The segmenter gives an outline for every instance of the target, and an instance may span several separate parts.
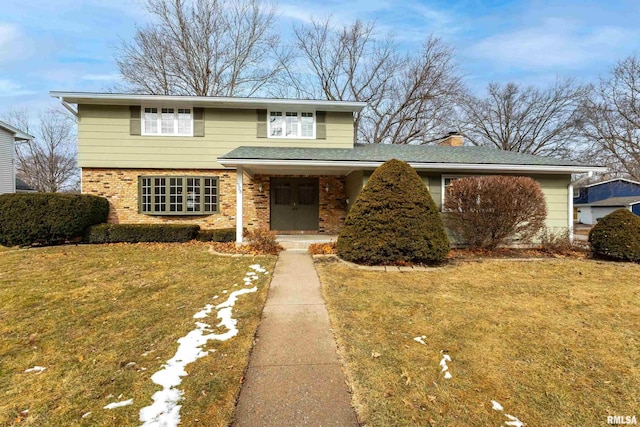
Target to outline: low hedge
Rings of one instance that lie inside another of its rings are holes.
[[[592,250],[596,256],[603,258],[625,261],[640,262],[640,217],[625,209],[618,209],[601,219],[591,230],[589,236],[589,240]]]
[[[199,229],[199,225],[179,224],[101,224],[89,228],[85,236],[85,241],[92,244],[105,243],[127,243],[150,242],[187,242],[194,239],[198,233]]]
[[[109,210],[109,204],[107,199],[91,195],[51,193],[0,194],[0,244],[6,246],[54,245],[64,243],[82,237],[85,231],[89,226],[106,222]]]
[[[223,229],[212,229],[200,230],[195,238],[199,241],[208,242],[232,242],[236,241],[236,232],[235,228],[225,228]]]

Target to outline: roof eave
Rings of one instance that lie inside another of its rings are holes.
[[[517,172],[560,173],[573,173],[600,172],[606,171],[606,167],[588,166],[540,165],[494,164],[443,163],[407,162],[416,170],[484,171]],[[218,158],[218,162],[224,166],[229,167],[240,167],[263,166],[283,167],[300,166],[313,168],[314,167],[360,168],[367,169],[376,168],[384,163],[383,161],[329,161],[307,160],[283,160],[227,158]]]
[[[35,137],[20,130],[12,126],[7,123],[0,121],[0,128],[4,129],[8,131],[14,135],[14,139],[20,141],[29,141],[34,139]]]
[[[366,106],[366,102],[344,101],[312,100],[284,99],[259,98],[210,97],[196,96],[176,96],[154,95],[122,94],[79,92],[50,91],[50,96],[58,98],[63,102],[74,104],[119,105],[125,105],[149,103],[161,103],[165,102],[180,103],[212,108],[228,108],[251,109],[277,107],[314,108],[326,111],[345,112],[359,112]]]

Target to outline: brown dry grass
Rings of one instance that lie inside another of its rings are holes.
[[[503,404],[506,413],[514,415],[530,426],[585,426],[606,425],[607,415],[640,415],[637,398],[640,394],[640,288],[640,265],[578,260],[546,260],[534,262],[486,261],[453,264],[426,272],[405,272],[391,273],[355,270],[337,263],[319,263],[318,268],[333,325],[354,392],[354,403],[363,422],[370,426],[440,425],[498,426],[507,421],[503,412],[492,410],[490,400]],[[444,351],[453,359],[448,364],[453,377],[445,380],[438,366]],[[427,346],[419,344],[412,339],[423,335]]]
[[[225,301],[228,292],[241,288],[243,277],[252,263],[259,263],[271,271],[274,264],[274,257],[229,258],[213,256],[207,252],[208,244],[157,244],[70,246],[5,251],[0,256],[0,361],[0,425],[57,426],[92,425],[139,425],[139,409],[150,404],[152,394],[159,389],[149,378],[177,351],[177,340],[195,327],[192,316],[207,304]],[[188,374],[180,387],[184,392],[182,415],[183,425],[193,425],[199,420],[203,425],[222,426],[229,423],[267,291],[270,276],[260,276],[257,293],[242,295],[234,308],[234,318],[238,319],[239,336],[225,342],[210,342],[208,347],[216,351],[187,367]],[[111,410],[102,409],[107,403],[132,398],[133,405]],[[46,370],[39,374],[23,372],[35,365],[46,366]],[[210,317],[203,321],[216,325],[216,319]],[[134,368],[125,366],[130,362],[136,362]],[[92,412],[86,419],[80,417],[88,412]]]

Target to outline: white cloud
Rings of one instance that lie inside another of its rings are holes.
[[[29,90],[24,88],[19,84],[7,79],[0,79],[0,97],[9,97],[27,95],[35,93],[33,90]]]
[[[468,56],[493,61],[496,65],[511,66],[523,68],[547,69],[558,68],[575,68],[606,59],[615,58],[618,46],[624,41],[637,36],[627,29],[609,26],[605,27],[597,27],[588,29],[580,28],[565,20],[555,19],[548,19],[538,26],[495,35],[486,38],[471,46],[465,52]]]
[[[15,56],[18,55],[21,49],[21,38],[22,38],[19,26],[8,23],[0,23],[0,61],[5,62],[13,62]]]
[[[120,80],[120,74],[114,73],[110,73],[112,74],[87,74],[80,77],[82,80],[93,81],[113,81]]]

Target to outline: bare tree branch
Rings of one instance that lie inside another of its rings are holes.
[[[76,191],[79,183],[75,149],[76,145],[75,120],[65,111],[58,109],[52,109],[41,112],[34,119],[26,109],[10,111],[4,118],[7,122],[22,130],[35,136],[35,140],[16,144],[16,155],[17,163],[16,168],[17,176],[39,191],[47,192]]]
[[[490,146],[504,150],[559,157],[575,157],[572,153],[581,141],[578,129],[581,122],[581,112],[580,105],[588,91],[587,87],[579,85],[572,79],[559,79],[550,88],[523,87],[515,83],[506,84],[490,83],[487,89],[487,96],[483,98],[468,96],[462,100],[458,129],[474,146]]]
[[[367,107],[360,113],[355,115],[355,123],[358,131],[356,137],[358,141],[374,143],[419,144],[435,139],[450,129],[447,124],[454,105],[454,100],[464,89],[450,48],[437,38],[428,37],[419,53],[412,55],[401,55],[399,47],[392,36],[378,37],[374,23],[366,23],[359,20],[340,29],[335,29],[330,17],[295,29],[296,45],[301,55],[297,70],[287,69],[291,83],[291,91],[297,96],[335,100],[351,100],[367,102]]]
[[[222,96],[251,96],[261,91],[281,73],[288,60],[288,53],[279,48],[280,43],[278,34],[273,31],[275,6],[260,0],[145,0],[146,8],[155,20],[152,24],[138,28],[132,42],[123,41],[117,52],[116,59],[121,75],[128,85],[127,89],[137,93],[172,95]]]
[[[594,86],[592,94],[583,104],[583,112],[585,117],[582,130],[584,134],[593,145],[594,151],[601,153],[601,158],[615,171],[627,174],[636,180],[640,180],[640,59],[636,56],[630,56],[618,63],[608,75],[601,77],[598,84]]]

